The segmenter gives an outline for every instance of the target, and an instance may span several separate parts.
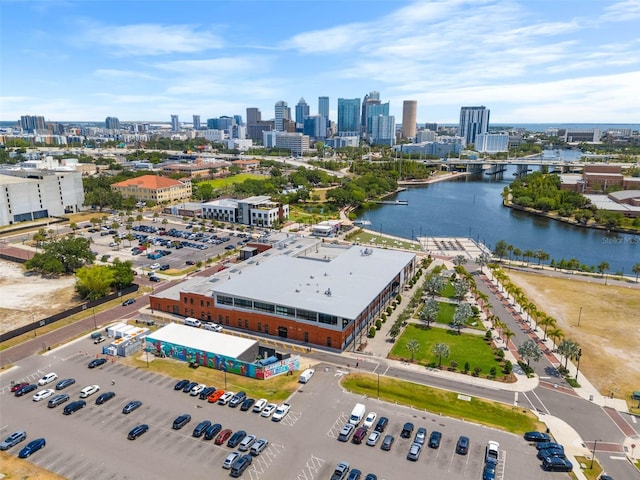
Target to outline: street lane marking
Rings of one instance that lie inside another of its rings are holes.
[[[610,459],[615,460],[627,460],[627,457],[623,456],[609,456]]]

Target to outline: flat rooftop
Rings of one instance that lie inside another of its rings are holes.
[[[232,358],[237,358],[257,343],[256,341],[222,333],[205,330],[176,323],[170,323],[151,334],[146,338],[153,340],[172,343],[201,351],[209,352]]]

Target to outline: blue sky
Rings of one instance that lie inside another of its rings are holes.
[[[461,105],[484,105],[491,109],[491,124],[547,122],[639,123],[640,117],[640,0],[457,0],[408,2],[399,0],[281,1],[89,1],[1,0],[0,11],[0,120],[13,120],[24,114],[43,115],[50,121],[103,121],[106,116],[117,116],[122,121],[170,121],[170,114],[178,114],[181,121],[191,122],[193,113],[205,118],[246,113],[246,107],[260,107],[264,119],[273,118],[275,101],[284,100],[293,108],[302,96],[317,114],[317,96],[330,96],[331,119],[336,119],[337,97],[359,98],[376,89],[400,124],[403,99],[418,100],[418,122],[456,123]]]

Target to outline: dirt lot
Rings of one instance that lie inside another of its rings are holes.
[[[521,287],[529,299],[541,309],[556,319],[565,336],[578,342],[583,350],[580,369],[599,390],[604,395],[609,395],[612,391],[616,397],[628,399],[632,391],[640,389],[640,328],[638,328],[638,312],[640,312],[640,289],[627,287],[596,284],[578,280],[554,278],[539,274],[529,274],[512,271],[508,273],[514,283]],[[580,317],[580,327],[576,326]]]
[[[0,316],[3,320],[0,324],[0,332],[4,333],[18,327],[46,317],[75,305],[77,301],[74,288],[75,277],[65,277],[57,279],[44,278],[38,275],[25,275],[21,265],[11,262],[0,260],[0,289],[2,293],[0,297]]]

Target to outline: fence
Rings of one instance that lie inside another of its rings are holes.
[[[94,301],[90,301],[59,313],[51,316],[18,328],[0,335],[0,343],[11,339],[17,336],[27,333],[36,329],[56,322],[74,314],[82,312],[112,300],[137,291],[140,285],[134,284],[117,292]]]

